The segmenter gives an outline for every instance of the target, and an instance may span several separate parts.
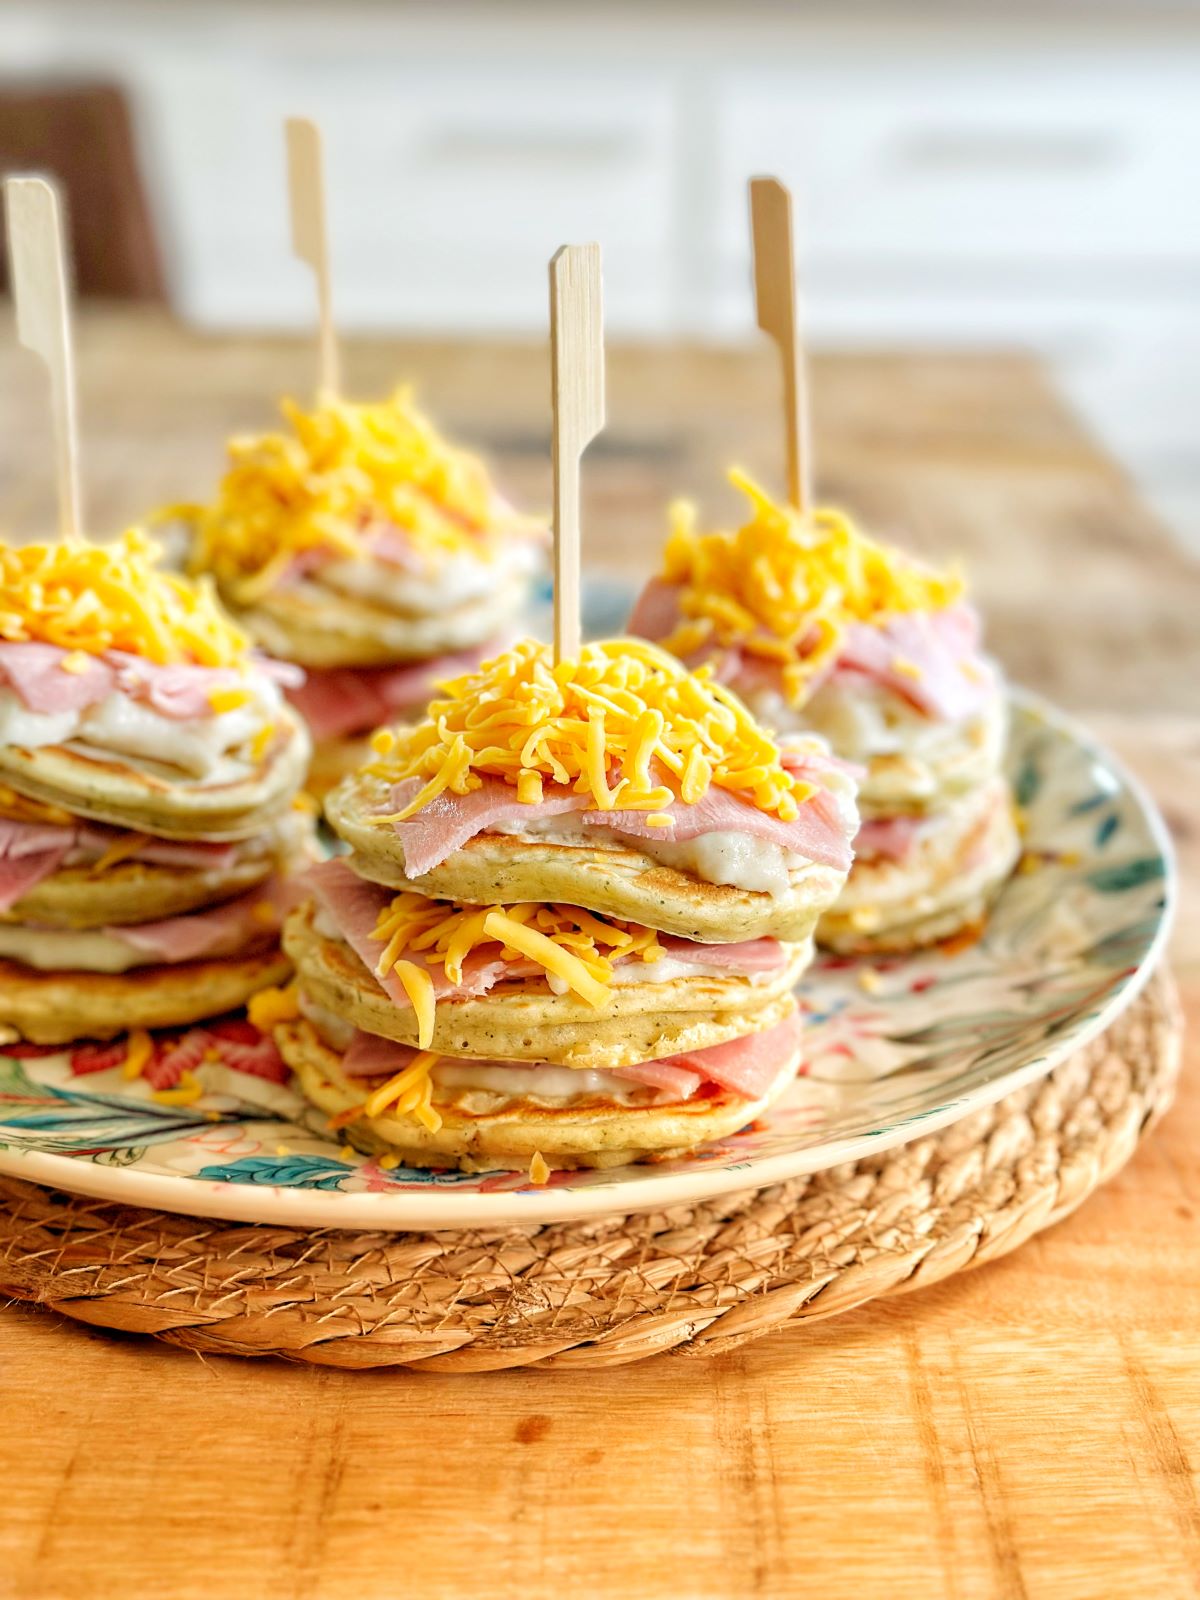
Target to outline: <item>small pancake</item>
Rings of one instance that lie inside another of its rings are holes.
[[[419,1167],[457,1167],[465,1171],[526,1167],[538,1152],[552,1168],[610,1168],[641,1160],[665,1160],[735,1132],[763,1113],[791,1084],[801,1059],[799,1049],[781,1067],[768,1093],[753,1102],[721,1090],[662,1105],[633,1105],[599,1094],[567,1103],[531,1097],[480,1096],[464,1090],[435,1091],[434,1106],[444,1120],[437,1132],[430,1132],[412,1115],[361,1116],[343,1129],[341,1135],[366,1153],[394,1152],[408,1165]],[[363,1105],[375,1084],[346,1077],[339,1058],[308,1021],[301,1019],[276,1028],[275,1041],[308,1099],[331,1117]]]
[[[859,784],[859,810],[864,820],[907,812],[931,813],[986,783],[1000,768],[1007,737],[1008,716],[1005,696],[997,695],[987,710],[978,717],[957,727],[947,727],[936,746],[908,753],[877,755],[868,760],[866,775]]]
[[[282,708],[278,721],[279,737],[250,776],[208,785],[165,767],[152,770],[151,765],[55,745],[32,750],[0,745],[0,775],[20,793],[67,808],[77,815],[168,838],[186,839],[239,840],[262,831],[288,804],[303,781],[310,753],[310,738],[301,718],[289,707]]]
[[[856,861],[840,899],[818,924],[818,941],[825,947],[843,954],[900,953],[934,944],[981,923],[993,898],[1011,873],[1021,852],[1007,781],[998,778],[946,811],[944,825],[925,834],[910,858],[902,861],[881,859]]]
[[[126,860],[97,872],[94,865],[65,866],[39,884],[0,916],[0,923],[24,923],[55,929],[85,930],[163,920],[228,900],[264,882],[272,873],[300,863],[316,843],[311,817],[290,808],[258,835],[239,844],[236,857],[229,865],[217,868],[180,867]]]
[[[498,573],[496,585],[483,597],[431,612],[405,614],[315,586],[277,590],[239,614],[239,619],[260,645],[274,655],[312,669],[367,667],[421,660],[464,650],[495,637],[523,606],[528,588],[527,576]]]
[[[108,1039],[134,1028],[158,1028],[190,1024],[240,1007],[263,988],[286,981],[291,971],[290,963],[277,944],[257,953],[213,960],[148,966],[120,975],[67,972],[38,972],[17,962],[0,960],[0,1028],[36,1044],[64,1044],[81,1039]]]
[[[787,966],[767,983],[752,985],[745,979],[699,977],[613,987],[608,1005],[597,1011],[573,994],[556,995],[545,986],[533,993],[529,983],[504,983],[485,996],[437,1002],[432,1049],[442,1054],[487,1059],[546,1062],[601,1070],[698,1049],[774,1027],[791,1009],[791,992],[811,958],[810,944],[797,945]],[[321,1007],[371,1033],[416,1047],[418,1042],[415,1012],[396,1006],[349,946],[314,929],[312,904],[294,910],[284,926],[284,947],[300,975],[304,993]]]
[[[832,904],[843,882],[842,872],[813,862],[791,870],[788,892],[779,896],[707,882],[660,863],[631,846],[571,845],[494,833],[479,833],[433,870],[413,879],[405,875],[401,845],[393,829],[367,820],[386,806],[388,785],[362,772],[327,796],[325,811],[333,829],[354,848],[353,868],[364,877],[394,888],[413,889],[429,897],[476,904],[523,901],[563,902],[704,942],[725,943],[766,936],[799,943],[809,939],[821,914]]]

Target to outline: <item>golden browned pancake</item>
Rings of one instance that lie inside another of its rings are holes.
[[[369,734],[355,736],[343,736],[316,740],[305,786],[307,792],[317,801],[323,802],[326,797],[342,780],[355,771],[369,759],[371,750]]]
[[[402,612],[324,589],[283,588],[273,592],[239,615],[239,619],[269,653],[313,669],[382,666],[456,653],[494,638],[522,607],[529,584],[526,575],[498,572],[496,584],[485,596],[433,611]]]
[[[792,1011],[791,992],[811,957],[811,945],[803,942],[790,951],[788,965],[757,986],[744,977],[689,977],[661,983],[633,983],[612,987],[607,1005],[598,1011],[573,994],[556,995],[539,980],[499,985],[485,996],[437,1001],[432,1049],[440,1053],[480,1058],[546,1062],[597,1069],[620,1066],[702,1048],[773,1027]],[[301,978],[303,992],[322,1007],[368,1032],[416,1047],[418,1041],[415,1011],[396,1006],[350,947],[339,939],[324,937],[313,925],[313,907],[309,905],[294,910],[284,928],[284,946]]]
[[[305,813],[290,808],[255,837],[237,844],[234,859],[226,865],[202,868],[123,860],[98,871],[95,864],[60,868],[0,915],[0,923],[22,923],[57,929],[91,929],[163,920],[225,901],[265,881],[272,873],[300,867],[316,848],[312,819]]]
[[[353,868],[363,876],[391,887],[412,889],[431,898],[479,904],[522,901],[563,902],[704,942],[729,943],[768,935],[793,943],[809,939],[819,918],[836,897],[845,876],[835,869],[812,862],[791,870],[787,892],[779,895],[710,883],[654,860],[636,848],[599,844],[562,844],[495,833],[479,833],[430,872],[410,879],[406,874],[400,841],[391,827],[374,825],[370,819],[386,807],[389,785],[367,773],[356,774],[327,797],[325,810],[332,827],[354,849]]]
[[[940,813],[932,813],[916,848],[904,860],[857,859],[837,904],[823,916],[817,930],[820,944],[840,953],[903,952],[939,942],[983,922],[988,907],[1015,867],[1020,851],[1009,786],[1003,778],[997,778]]]
[[[240,1007],[261,989],[287,980],[292,967],[277,944],[256,953],[202,961],[144,966],[122,974],[36,971],[16,961],[0,960],[0,1033],[39,1044],[64,1044],[80,1039],[108,1039],[132,1029],[187,1025]]]
[[[432,1104],[443,1121],[433,1132],[411,1115],[361,1116],[343,1128],[343,1136],[366,1153],[393,1152],[411,1167],[457,1167],[466,1171],[527,1167],[536,1152],[553,1168],[612,1167],[636,1161],[669,1159],[741,1129],[773,1103],[792,1081],[801,1058],[798,1047],[781,1065],[768,1093],[752,1102],[723,1090],[665,1104],[642,1103],[599,1093],[556,1103],[548,1099],[436,1088]],[[276,1028],[276,1043],[306,1096],[331,1118],[363,1106],[374,1084],[345,1076],[339,1054],[328,1045],[310,1022],[303,1018]]]
[[[275,742],[250,775],[227,781],[205,782],[188,778],[175,769],[79,751],[68,746],[48,746],[33,750],[0,745],[0,775],[20,793],[63,807],[80,816],[170,838],[228,840],[244,839],[263,830],[291,801],[305,774],[311,746],[306,727],[296,713],[286,706],[281,710]]]

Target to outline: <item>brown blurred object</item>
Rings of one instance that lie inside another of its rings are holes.
[[[103,84],[0,88],[0,174],[29,172],[53,176],[64,191],[77,294],[118,300],[165,301],[166,294],[159,252],[139,168],[127,101],[121,89]],[[0,252],[0,283],[7,288],[7,261]]]

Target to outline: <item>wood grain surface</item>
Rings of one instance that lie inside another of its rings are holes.
[[[1003,1262],[922,1293],[774,1336],[718,1359],[662,1358],[606,1373],[356,1374],[209,1358],[88,1330],[15,1305],[0,1311],[0,1595],[21,1600],[377,1596],[820,1596],[824,1600],[1139,1600],[1200,1594],[1200,1153],[1200,1062],[1190,1044],[1178,1105],[1128,1168],[1074,1216]],[[965,552],[1006,662],[1026,681],[1081,711],[1144,778],[1167,812],[1179,845],[1186,894],[1172,952],[1190,1017],[1200,1021],[1200,579],[1023,359],[911,356],[818,359],[814,383],[821,489],[933,552]],[[112,526],[152,500],[203,493],[228,428],[261,426],[280,387],[303,393],[312,355],[305,344],[201,341],[155,320],[101,317],[84,325],[81,351],[85,476],[92,527]],[[584,554],[592,573],[645,567],[667,495],[687,488],[724,507],[718,471],[729,459],[777,476],[772,352],[615,349],[609,351],[609,429],[590,462]],[[544,348],[366,343],[345,351],[350,392],[374,392],[406,373],[441,419],[486,443],[514,494],[548,505],[548,367]],[[53,516],[52,476],[31,378],[5,344],[0,367],[0,453],[7,525],[30,533]]]

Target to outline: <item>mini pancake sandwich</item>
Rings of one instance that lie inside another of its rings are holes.
[[[310,727],[316,746],[309,789],[319,796],[368,756],[367,734],[381,723],[421,716],[438,680],[466,671],[503,643],[526,600],[530,578],[541,559],[540,529],[520,517],[497,495],[481,462],[444,441],[400,392],[385,404],[357,405],[326,397],[311,414],[284,402],[289,431],[232,441],[230,466],[212,505],[169,510],[192,526],[190,570],[212,573],[228,608],[264,650],[306,669],[304,683],[289,693]]]
[[[727,690],[636,640],[586,645],[578,658],[553,665],[548,648],[527,640],[448,685],[420,724],[376,734],[374,758],[329,796],[326,815],[353,852],[306,874],[309,898],[289,915],[284,938],[298,978],[279,1008],[276,1041],[307,1095],[361,1148],[423,1166],[550,1168],[613,1165],[672,1156],[739,1129],[781,1095],[800,1066],[800,1027],[792,989],[810,959],[813,927],[843,886],[857,822],[853,780],[810,738],[780,749]]]
[[[1012,870],[1019,853],[1011,796],[1002,772],[1006,735],[1006,699],[1001,675],[981,652],[978,616],[964,601],[962,579],[928,570],[899,552],[871,541],[839,512],[819,508],[809,519],[774,503],[741,474],[730,475],[751,501],[750,517],[737,532],[697,533],[692,508],[676,506],[662,572],[644,588],[630,620],[631,631],[657,641],[692,666],[707,662],[717,679],[733,688],[757,717],[783,737],[800,730],[822,734],[837,756],[863,769],[858,798],[864,821],[855,843],[855,864],[839,901],[820,921],[818,940],[839,952],[905,951],[957,935],[981,925],[988,905]]]
[[[204,588],[155,570],[153,546],[134,530],[112,544],[0,545],[0,1034],[44,1045],[111,1036],[131,1030],[188,1023],[233,1009],[289,971],[278,940],[286,898],[282,877],[311,854],[312,822],[293,802],[306,769],[309,745],[304,725],[282,698],[280,679],[291,673],[250,657],[245,639]]]

